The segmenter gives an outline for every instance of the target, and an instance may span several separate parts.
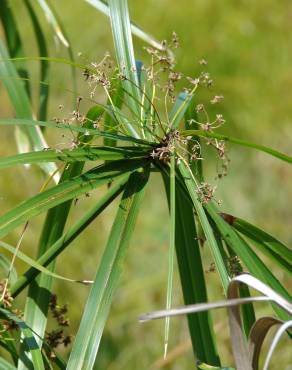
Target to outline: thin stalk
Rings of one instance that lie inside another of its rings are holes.
[[[168,256],[168,274],[167,289],[166,308],[168,311],[171,307],[172,302],[173,280],[174,267],[175,245],[175,199],[176,201],[175,192],[175,163],[176,159],[175,156],[175,152],[173,152],[170,159],[170,240]],[[169,317],[166,317],[165,322],[165,333],[164,354],[164,358],[166,357],[167,353],[169,339],[170,319]]]

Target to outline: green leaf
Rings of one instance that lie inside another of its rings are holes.
[[[187,109],[189,105],[192,100],[193,95],[193,91],[189,93],[184,92],[180,93],[173,106],[172,110],[171,110],[169,119],[170,121],[170,127],[173,129],[177,129],[180,123],[183,119]]]
[[[18,29],[12,10],[11,6],[7,0],[2,0],[1,5],[1,9],[0,16],[4,31],[6,40],[6,42],[10,57],[13,58],[21,57],[24,55],[23,50],[22,43]],[[25,61],[21,61],[17,66],[17,72],[20,77],[26,79],[25,89],[29,97],[30,94],[29,77]]]
[[[222,218],[243,235],[248,237],[258,249],[269,257],[273,259],[274,262],[278,264],[288,272],[292,274],[292,251],[286,246],[278,240],[264,231],[242,219],[232,216],[227,214],[221,213]]]
[[[248,337],[251,330],[256,320],[255,312],[252,303],[248,304],[241,305],[241,311],[244,330],[246,337]],[[228,252],[228,266],[231,276],[236,276],[244,273],[242,265],[238,256],[228,244],[225,244]],[[251,297],[248,285],[243,284],[238,287],[240,298],[247,298]],[[215,223],[214,227],[220,238],[221,238],[220,231],[219,233],[218,229]]]
[[[108,100],[107,106],[108,105],[112,102],[114,106],[120,109],[121,109],[124,95],[122,85],[120,80],[115,80],[116,82],[114,87],[115,89],[114,93],[110,93],[111,98],[111,102]],[[115,119],[113,119],[113,116],[108,113],[106,113],[104,121],[104,131],[107,132],[117,134],[118,132],[118,126]],[[104,137],[104,145],[107,146],[116,146],[116,140]]]
[[[142,67],[142,63],[140,67],[139,66],[140,71],[138,76],[139,80],[142,97],[141,96],[140,116],[140,120],[142,123],[143,128],[142,131],[143,137],[150,141],[155,137],[157,133],[158,127],[155,121],[155,115],[157,115],[157,112],[152,101],[153,99],[153,81],[149,80],[146,71]],[[138,63],[136,60],[136,65]]]
[[[55,13],[52,8],[51,3],[50,6],[46,0],[37,0],[45,15],[48,21],[56,35],[63,45],[68,48],[69,47],[69,43],[65,36],[61,26],[57,18]]]
[[[39,103],[38,120],[45,120],[47,117],[47,109],[49,93],[49,64],[47,60],[40,60],[40,79],[41,81],[39,89]],[[45,36],[42,30],[40,23],[36,14],[33,8],[28,0],[23,0],[31,19],[34,30],[34,34],[36,38],[37,43],[39,52],[39,55],[43,57],[47,57],[48,53]]]
[[[7,243],[0,241],[0,248],[2,248],[6,250],[12,254],[14,254],[20,259],[24,262],[40,272],[41,272],[50,276],[54,278],[59,279],[70,282],[77,282],[82,283],[82,282],[83,281],[68,278],[52,272],[41,265],[36,261],[31,258],[16,248],[12,246]],[[83,282],[84,283],[87,283],[85,282],[87,281]]]
[[[110,138],[115,140],[119,140],[123,141],[136,143],[138,144],[152,146],[153,143],[133,137],[129,136],[112,134],[94,129],[92,129],[76,126],[70,126],[66,124],[60,124],[62,123],[56,124],[56,123],[40,121],[24,119],[14,119],[9,118],[5,119],[0,119],[0,125],[11,125],[32,126],[36,127],[36,125],[50,128],[65,129],[69,130],[69,129],[73,132],[85,133],[85,136],[90,135]],[[1,62],[0,65],[1,67]]]
[[[176,218],[175,222],[176,232],[175,245],[180,277],[185,305],[208,301],[207,292],[200,250],[199,244],[197,238],[196,228],[191,200],[186,198],[177,183],[176,190]],[[187,315],[189,330],[195,357],[203,361],[219,365],[220,361],[216,347],[211,318],[211,314],[207,311],[200,313],[191,315]],[[163,176],[166,190],[169,197],[169,191],[168,178]]]
[[[170,183],[169,190],[170,198],[169,196],[170,214],[170,233],[169,240],[168,263],[168,272],[167,287],[166,308],[167,310],[171,308],[173,287],[174,262],[175,248],[175,232],[176,228],[175,224],[176,218],[176,198],[175,175],[175,164],[176,160],[175,153],[172,153],[170,160]],[[167,353],[169,337],[170,322],[170,318],[166,317],[165,321],[164,350],[164,357],[166,357]]]
[[[40,337],[43,337],[47,320],[47,314],[51,289],[52,287],[52,279],[46,275],[41,275],[34,281],[30,285],[25,311],[25,318],[29,324]],[[38,257],[45,253],[48,248],[60,238],[63,232],[70,208],[72,197],[66,199],[65,198],[60,206],[53,208],[51,206],[47,216],[40,240],[39,247]],[[76,173],[80,173],[82,170],[82,162],[71,165],[67,168],[66,168],[60,181],[60,184],[55,187],[61,187],[73,181]],[[125,173],[122,163],[119,161],[114,162],[114,166],[119,167],[120,174],[122,177]],[[105,175],[107,179],[100,184],[106,183],[115,177]],[[91,189],[95,188],[94,182],[90,181],[88,184]],[[81,179],[85,177],[86,179],[86,174],[81,174],[83,175],[75,177]],[[80,191],[83,187],[82,194],[86,187],[78,186]],[[110,163],[104,167],[111,168],[112,164]],[[141,166],[141,161],[138,166],[133,169],[133,170]],[[54,267],[55,260],[52,265],[52,270]],[[66,180],[72,178],[72,180]]]
[[[41,346],[41,339],[44,335],[47,322],[47,316],[49,303],[53,281],[51,277],[47,275],[42,274],[30,284],[25,307],[25,318],[39,337],[36,339]],[[52,208],[51,206],[47,216],[43,228],[38,248],[38,257],[42,256],[61,236],[63,232],[71,206],[72,198],[70,198]],[[84,162],[78,162],[71,164],[67,164],[64,169],[59,185],[62,185],[74,178],[78,177],[82,172],[84,166]],[[89,128],[93,127],[93,122],[100,117],[103,111],[98,107],[93,107],[88,113],[84,124],[85,128]],[[92,138],[91,135],[84,136],[83,134],[79,134],[77,140],[80,146],[83,146],[90,142]],[[47,267],[53,271],[55,267],[56,259]]]
[[[85,213],[81,219],[77,222],[53,244],[50,247],[45,253],[41,255],[37,262],[40,266],[46,266],[56,259],[61,252],[75,240],[83,231],[122,191],[129,176],[126,174],[117,184],[113,184],[103,197],[101,197],[94,207]],[[32,267],[24,273],[10,289],[11,296],[15,297],[34,279],[38,276],[40,270]]]
[[[161,42],[157,41],[153,36],[147,33],[143,30],[137,25],[135,23],[131,22],[131,28],[132,34],[149,44],[158,50],[164,51],[165,50],[171,55],[173,54],[172,53],[170,49],[165,49]],[[101,0],[84,0],[88,3],[101,12],[109,17],[110,15],[109,7],[107,3],[105,1]]]
[[[139,103],[141,99],[137,74],[135,70],[135,61],[129,15],[128,9],[127,0],[111,0],[109,4],[111,25],[117,60],[120,71],[126,78],[126,79],[122,81],[123,86]],[[139,104],[137,104],[133,98],[129,98],[129,104],[133,111],[139,114]]]
[[[19,225],[25,222],[31,218],[46,210],[50,209],[60,204],[77,197],[113,180],[114,179],[123,176],[127,172],[133,171],[146,164],[144,160],[122,160],[99,166],[78,176],[74,177],[70,180],[65,181],[47,190],[40,193],[25,201],[7,213],[0,217],[0,239],[10,231]]]
[[[185,129],[188,130],[192,127],[198,128],[198,118],[196,110],[196,105],[195,96],[193,96],[186,110],[184,115],[185,125]],[[201,182],[203,182],[203,161],[201,160],[189,160],[190,164],[190,167],[195,177]],[[189,153],[193,153],[193,149],[192,151],[194,145],[199,145],[200,147],[200,151],[199,149],[198,154],[201,158],[202,154],[202,150],[199,136],[193,136],[191,140],[188,141],[188,149]],[[189,155],[190,158],[190,154]]]
[[[239,257],[249,271],[253,275],[267,284],[273,289],[288,300],[291,299],[290,295],[268,268],[253,251],[247,243],[247,242],[240,237],[237,233],[220,215],[216,206],[210,201],[205,207],[208,213],[215,223],[218,228],[222,237],[225,241],[233,250]],[[281,310],[274,306],[273,306],[280,318],[284,319],[289,319],[288,315]]]
[[[87,146],[87,147],[71,149],[57,150],[50,149],[43,151],[37,151],[15,155],[7,157],[0,157],[0,169],[9,167],[20,164],[30,164],[44,162],[54,162],[58,161],[71,163],[82,161],[89,161],[106,160],[110,161],[122,159],[127,159],[144,158],[148,156],[148,152],[142,148],[132,147],[118,147],[114,148],[108,147],[103,147]]]
[[[143,196],[145,186],[148,180],[148,171],[144,172],[136,172],[131,175],[122,198],[107,244],[98,269],[95,281],[91,289],[85,308],[80,325],[69,359],[67,367],[68,370],[88,370],[93,368],[99,345],[114,293],[122,271],[123,264],[129,244],[134,228],[138,212]]]
[[[184,136],[197,136],[213,138],[226,141],[229,142],[243,146],[253,148],[271,155],[277,158],[292,164],[292,157],[287,155],[268,147],[258,144],[231,137],[225,135],[217,134],[212,132],[208,132],[200,130],[188,130],[180,132]]]
[[[25,348],[25,353],[23,353],[19,360],[21,362],[25,364],[27,369],[32,369],[45,370],[42,357],[41,351],[35,339],[30,327],[22,320],[17,316],[11,312],[3,308],[0,308],[0,312],[2,317],[6,319],[14,321],[21,331],[23,338],[23,344]],[[31,353],[32,363],[30,361],[27,356],[27,353]]]
[[[19,78],[18,74],[11,61],[10,61],[4,46],[0,40],[0,77],[3,81],[4,86],[5,86],[15,111],[17,117],[24,119],[31,119],[32,117],[30,102],[25,90],[23,83]],[[47,145],[40,129],[37,125],[37,121],[33,125],[21,126],[24,134],[25,134],[29,141],[31,148],[35,150],[40,150],[47,146]],[[51,175],[56,171],[57,167],[52,163],[42,164],[41,167],[45,172]],[[4,78],[8,76],[11,78]]]
[[[220,248],[217,243],[211,226],[208,220],[203,207],[196,191],[197,184],[190,169],[186,165],[182,160],[179,165],[180,171],[196,210],[198,217],[203,229],[214,259],[215,264],[221,280],[224,291],[226,294],[227,290],[229,281],[230,280],[225,266],[223,257],[220,252]]]

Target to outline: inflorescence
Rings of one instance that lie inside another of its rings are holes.
[[[150,142],[153,146],[148,156],[153,160],[167,163],[171,155],[175,155],[178,162],[182,159],[191,166],[192,162],[203,161],[205,148],[209,146],[215,149],[218,164],[216,178],[221,178],[226,175],[229,161],[226,151],[225,142],[212,136],[215,130],[225,124],[225,119],[221,113],[215,113],[214,118],[211,118],[206,107],[207,103],[198,102],[197,90],[202,88],[207,90],[210,96],[209,103],[212,107],[222,102],[225,98],[220,94],[212,94],[214,82],[206,68],[208,64],[204,58],[198,61],[198,75],[194,77],[185,75],[176,69],[176,61],[171,50],[179,47],[178,35],[174,32],[170,42],[162,41],[160,50],[150,47],[144,48],[151,60],[150,64],[132,68],[131,72],[139,73],[139,83],[130,80],[128,71],[123,66],[119,68],[115,65],[109,53],[105,54],[101,61],[89,63],[83,72],[83,76],[89,87],[89,98],[78,97],[75,111],[70,114],[69,118],[55,118],[55,122],[69,125],[76,124],[82,126],[89,120],[80,110],[82,100],[90,100],[105,107],[106,112],[116,124],[112,129],[116,133],[132,136],[134,131],[141,138]],[[198,134],[187,134],[178,127],[174,127],[170,112],[178,97],[177,91],[184,92],[187,101],[191,101],[189,108],[191,112],[186,122],[186,129],[197,132]],[[213,199],[216,188],[205,181],[201,181],[197,186],[197,194],[203,204]],[[129,102],[134,99],[122,85],[122,81],[125,81],[138,89],[142,101],[136,102],[139,107],[140,113],[134,112]],[[92,128],[98,131],[104,131],[108,129],[104,121],[104,116],[92,123]],[[123,97],[123,106],[116,106],[113,98],[121,86]],[[73,137],[70,141],[69,147],[73,149],[82,144],[82,140],[76,138],[72,133]],[[134,130],[128,129],[130,124]],[[102,99],[102,104],[96,101]]]

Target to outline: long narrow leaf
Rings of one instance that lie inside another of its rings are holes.
[[[65,47],[69,47],[69,43],[65,36],[61,26],[60,25],[52,9],[45,0],[37,0],[45,15],[48,21],[52,27],[59,40],[60,40]]]
[[[38,194],[22,203],[12,210],[0,217],[0,236],[1,238],[17,226],[42,212],[69,200],[84,194],[125,174],[125,172],[133,171],[144,164],[146,163],[142,160],[137,160],[129,161],[117,161],[100,166],[72,179],[59,184],[50,189]]]
[[[0,125],[12,125],[31,126],[35,126],[33,127],[39,126],[51,128],[64,129],[69,129],[74,132],[83,133],[86,135],[90,135],[111,138],[109,139],[119,140],[123,141],[136,143],[144,145],[152,146],[154,144],[134,137],[122,135],[112,134],[98,130],[87,128],[76,126],[71,126],[64,124],[57,124],[52,122],[36,121],[38,120],[26,119],[8,118],[6,119],[0,119]],[[43,147],[48,147],[48,144]],[[1,67],[1,62],[0,65]]]
[[[18,250],[14,247],[8,244],[1,241],[0,242],[0,248],[2,248],[6,250],[12,254],[14,254],[20,259],[24,262],[40,272],[41,272],[50,276],[54,278],[59,279],[70,282],[73,282],[88,283],[88,281],[83,281],[67,278],[58,274],[52,272],[41,265],[36,261],[31,258],[24,253]]]
[[[148,152],[140,148],[134,147],[121,147],[117,148],[105,147],[98,147],[88,146],[88,147],[72,149],[56,150],[37,151],[6,157],[0,157],[0,169],[9,167],[20,164],[30,164],[44,162],[54,162],[58,161],[71,163],[72,162],[84,161],[113,160],[142,158],[148,156]]]
[[[162,45],[163,44],[155,39],[154,38],[154,37],[147,33],[143,30],[137,25],[135,23],[131,22],[131,30],[133,34],[154,47],[159,50],[164,51],[165,49]],[[105,1],[101,0],[84,0],[88,3],[101,12],[109,17],[110,16],[110,12],[108,4]],[[168,49],[166,49],[168,53],[172,56],[172,52]]]
[[[9,320],[14,321],[21,331],[23,335],[23,343],[26,350],[21,359],[22,362],[25,363],[28,369],[34,369],[45,370],[43,361],[41,351],[34,337],[30,327],[28,327],[26,323],[17,316],[11,312],[3,308],[0,308],[0,314]],[[31,353],[32,363],[28,358],[26,353]]]
[[[40,83],[39,92],[39,101],[38,120],[46,120],[47,116],[47,109],[49,93],[49,62],[46,60],[40,60],[40,79],[42,83]],[[25,0],[24,3],[30,16],[34,30],[34,34],[36,38],[37,43],[39,52],[39,55],[43,57],[47,57],[48,53],[45,36],[40,23],[36,14],[32,6],[31,5],[29,0]]]
[[[7,0],[2,0],[1,7],[0,18],[3,26],[8,52],[11,58],[16,58],[23,57],[24,55],[23,47],[22,42],[18,28],[13,13],[11,6]],[[29,97],[30,95],[29,77],[25,61],[21,61],[17,66],[17,72],[20,77],[26,79],[25,88],[26,91]]]
[[[38,264],[42,266],[47,266],[76,238],[120,193],[124,188],[126,182],[128,178],[127,173],[117,184],[113,184],[107,192],[97,203],[97,204],[84,214],[84,216],[77,222],[50,247],[37,261]],[[40,270],[32,267],[24,273],[10,289],[10,292],[13,297],[17,296],[32,280],[38,276]]]
[[[121,109],[123,101],[123,95],[124,97],[122,85],[120,80],[117,80],[117,82],[115,82],[115,86],[113,86],[117,89],[113,92],[115,93],[110,93],[111,97],[111,102],[109,101],[108,100],[108,105],[112,102],[115,107]],[[113,116],[108,113],[106,113],[104,121],[104,131],[117,134],[118,132],[118,126]],[[108,138],[104,138],[104,144],[107,146],[116,146],[117,141]]]
[[[197,130],[198,126],[198,117],[196,109],[195,99],[195,95],[189,104],[187,109],[186,110],[184,115],[185,125],[185,129],[188,130],[195,127]],[[190,161],[190,167],[195,177],[201,182],[203,182],[203,161],[201,160],[197,160],[193,161]],[[198,153],[195,153],[199,156],[197,157],[202,157],[202,150],[199,136],[193,136],[191,140],[188,141],[188,147],[189,153],[192,153],[192,149],[196,144],[198,147]]]
[[[47,316],[52,286],[53,281],[51,277],[47,275],[41,274],[37,279],[32,282],[29,287],[28,295],[25,307],[25,318],[29,324],[38,335],[37,341],[41,344],[41,339],[44,335],[47,322]],[[64,202],[60,203],[57,207],[50,208],[45,221],[38,247],[38,257],[40,257],[60,238],[63,233],[66,222],[68,217],[72,202],[72,198],[68,199]],[[61,186],[72,179],[78,177],[82,173],[85,162],[76,162],[65,166],[59,185]],[[96,119],[99,119],[104,110],[99,107],[93,107],[88,112],[84,126],[86,128],[92,128]],[[92,135],[87,135],[79,134],[77,138],[77,142],[80,142],[79,146],[84,146],[92,140]],[[54,270],[56,262],[55,259],[48,268]],[[22,370],[22,366],[20,366],[18,370]]]
[[[148,179],[148,173],[134,173],[130,178],[126,188],[119,208],[97,273],[95,281],[87,301],[79,329],[72,350],[67,367],[68,370],[88,370],[93,368],[101,337],[109,311],[114,292],[121,274],[123,262],[126,254],[137,216],[140,204],[143,197],[144,189]]]
[[[196,232],[196,226],[194,220],[193,208],[190,201],[184,197],[180,188],[176,185],[176,220],[175,224],[176,230],[176,236],[175,240],[176,248],[176,252],[184,300],[186,305],[208,301],[207,292],[200,250]],[[187,318],[195,357],[204,362],[215,365],[220,365],[219,357],[217,352],[210,313],[208,311],[192,315],[188,315]],[[165,175],[164,181],[167,193],[169,194],[168,179]]]
[[[274,261],[279,264],[283,267],[290,273],[292,272],[292,250],[290,249],[281,242],[274,237],[257,227],[240,218],[236,217],[223,213],[220,214],[224,219],[227,222],[242,234],[246,236],[254,242],[255,246],[268,256],[273,258]]]
[[[17,79],[18,75],[13,64],[9,59],[6,51],[4,46],[0,41],[0,56],[3,60],[0,60],[0,79],[2,79],[10,98],[11,102],[13,106],[17,117],[24,119],[32,119],[32,114],[31,107],[29,99],[23,85],[23,82]],[[23,126],[24,134],[28,137],[31,148],[36,150],[40,150],[48,146],[46,143],[41,131],[36,122],[33,126]],[[55,174],[57,167],[52,163],[48,163],[46,164],[42,164],[41,167],[44,171],[50,175]],[[56,174],[54,177],[56,181],[58,177]],[[6,77],[8,76],[12,77],[8,79],[2,77]]]
[[[109,4],[111,25],[117,58],[118,65],[121,73],[126,76],[126,80],[122,81],[125,89],[127,91],[139,102],[140,100],[140,92],[138,86],[139,84],[137,74],[135,70],[135,60],[132,39],[128,9],[127,0],[111,0]],[[131,97],[129,100],[129,104],[133,111],[139,114],[139,106]]]
[[[193,96],[193,92],[189,93],[185,92],[183,92],[179,94],[179,95],[173,106],[172,110],[171,110],[169,119],[170,121],[170,125],[172,129],[177,129],[180,123],[183,119],[189,105],[192,100]]]
[[[263,262],[259,258],[253,251],[250,247],[237,233],[219,214],[217,209],[215,205],[210,201],[205,207],[207,211],[213,220],[216,224],[221,234],[225,241],[234,251],[237,254],[248,269],[254,276],[269,285],[277,292],[282,295],[289,300],[291,298],[289,294],[286,290]],[[276,306],[275,309],[280,318],[284,320],[287,319],[287,315],[280,310]]]
[[[185,136],[197,136],[213,138],[226,141],[229,142],[243,146],[253,148],[271,155],[277,158],[292,164],[292,157],[288,155],[282,153],[271,148],[262,145],[239,139],[211,132],[204,131],[200,130],[186,130],[188,131],[183,131],[181,134]]]
[[[67,36],[64,28],[62,24],[62,20],[60,20],[52,4],[49,0],[37,0],[45,15],[48,21],[57,37],[66,48],[67,48],[69,57],[71,64],[72,83],[73,87],[73,91],[77,91],[76,80],[76,74],[74,66],[73,67],[74,61],[74,56],[72,48]],[[73,103],[74,104],[75,103],[74,98]]]
[[[219,273],[220,278],[225,292],[227,292],[227,289],[229,281],[230,280],[224,262],[223,258],[220,252],[220,248],[218,246],[212,229],[206,215],[203,207],[196,191],[197,184],[195,182],[191,172],[186,166],[183,161],[180,161],[179,167],[182,176],[184,180],[190,196],[192,200],[200,221],[213,256],[216,267]]]
[[[169,194],[170,194],[169,198],[170,210],[170,235],[169,240],[168,263],[168,270],[167,289],[166,306],[166,310],[171,308],[173,288],[174,259],[175,249],[175,238],[176,206],[176,200],[175,177],[175,161],[176,163],[175,153],[172,153],[170,161],[170,175],[169,180],[170,178]],[[165,321],[165,330],[164,357],[166,357],[168,346],[169,335],[170,323],[170,319],[168,316]]]

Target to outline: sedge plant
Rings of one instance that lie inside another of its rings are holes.
[[[169,206],[170,221],[166,304],[164,344],[165,356],[168,349],[168,339],[171,334],[169,311],[172,307],[173,274],[176,258],[185,305],[208,303],[208,291],[201,253],[201,245],[205,243],[210,250],[224,296],[242,303],[242,338],[234,352],[240,351],[240,346],[253,331],[256,324],[255,310],[248,286],[262,291],[261,284],[268,288],[277,322],[288,323],[291,318],[290,296],[286,288],[260,258],[258,252],[265,255],[286,274],[291,274],[292,254],[290,249],[268,233],[240,218],[223,212],[214,187],[205,180],[204,167],[206,152],[211,151],[218,164],[217,179],[226,176],[229,164],[226,145],[233,144],[256,149],[291,164],[292,158],[271,148],[225,135],[220,132],[226,121],[220,113],[210,117],[207,107],[199,101],[200,90],[211,88],[213,80],[205,69],[206,61],[201,61],[201,74],[187,77],[176,69],[173,50],[179,46],[178,36],[174,33],[171,41],[159,43],[149,35],[130,22],[126,0],[86,1],[109,16],[116,55],[116,63],[107,53],[101,61],[83,64],[74,62],[70,47],[68,60],[49,57],[45,36],[30,0],[24,1],[33,25],[40,56],[25,57],[17,24],[7,1],[2,1],[1,18],[6,41],[0,44],[0,76],[15,112],[15,118],[1,118],[0,124],[14,126],[19,153],[12,156],[0,158],[0,169],[18,165],[38,165],[48,178],[39,192],[0,216],[1,248],[12,255],[11,263],[3,258],[2,266],[7,270],[7,278],[1,284],[1,305],[0,310],[2,331],[0,345],[10,355],[10,359],[0,358],[0,369],[92,369],[97,358],[104,329],[121,275],[145,191],[153,173],[160,173],[164,183],[166,200]],[[69,279],[56,273],[55,267],[62,252],[117,198],[120,202],[93,281]],[[67,64],[88,83],[88,97],[78,97],[70,117],[49,118],[47,111],[50,63]],[[193,352],[200,368],[222,368],[210,311],[199,310],[187,317]],[[88,285],[88,295],[78,330],[74,338],[66,334],[67,308],[59,305],[53,291],[53,279],[62,279],[70,283]],[[21,251],[21,242],[31,219],[39,214],[46,214],[36,251],[36,258],[32,259]],[[76,223],[67,225],[72,206],[80,196],[86,196],[103,185],[107,186],[100,198],[92,197],[92,206]],[[27,66],[29,60],[39,61],[41,75],[38,112],[31,109],[31,89]],[[66,47],[71,46],[55,12],[45,0],[38,2],[57,36]],[[135,60],[132,38],[132,32],[146,41],[147,62],[143,63]],[[71,138],[63,145],[48,146],[45,139],[47,131],[66,131]],[[22,224],[23,230],[15,247],[1,240]],[[235,356],[238,369],[257,369],[258,363],[246,357],[243,362]],[[13,306],[13,299],[24,292],[28,288],[23,312]],[[13,266],[17,257],[30,267],[18,278]],[[49,311],[55,317],[61,329],[48,333],[47,326]],[[70,345],[69,357],[64,360],[56,350],[59,344]],[[92,105],[87,113],[82,112],[81,103],[84,98]],[[218,105],[223,98],[220,94],[211,97],[210,104]],[[239,281],[237,295],[229,288]],[[232,324],[241,314],[237,310]],[[244,272],[248,272],[253,280],[249,281]],[[184,86],[179,93],[177,86]]]

